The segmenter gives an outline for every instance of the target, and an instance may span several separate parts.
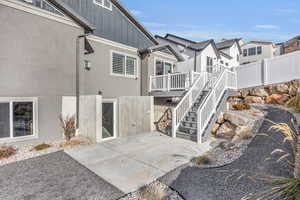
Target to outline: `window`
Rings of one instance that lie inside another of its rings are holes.
[[[213,58],[207,56],[207,66],[213,66]]]
[[[248,54],[248,49],[244,49],[243,51],[243,55],[245,58]]]
[[[59,15],[64,16],[64,14],[58,9],[53,5],[47,1],[45,0],[19,0],[19,1],[34,5],[34,6],[48,11]]]
[[[107,9],[112,10],[112,2],[111,4],[110,0],[94,0],[94,4],[98,5],[99,6],[103,7]]]
[[[257,54],[260,55],[262,54],[262,46],[258,46],[257,49]]]
[[[36,107],[35,109],[36,103],[36,99],[31,99],[17,100],[6,98],[0,98],[0,139],[15,139],[27,137],[34,137],[36,128]]]
[[[253,56],[256,55],[256,47],[252,47],[254,48],[249,48],[248,50],[248,54],[249,56]]]
[[[162,60],[157,58],[156,60],[155,58],[155,70],[154,68],[155,75],[166,75],[170,73],[173,73],[174,71],[174,66],[171,62]]]
[[[124,55],[120,53],[113,52],[112,55],[112,74],[116,75],[132,77],[137,77],[137,58],[135,57]]]

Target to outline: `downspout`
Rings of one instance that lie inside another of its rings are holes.
[[[80,100],[80,39],[85,37],[90,34],[85,34],[83,35],[79,35],[76,39],[76,71],[75,69],[76,75],[76,129],[79,129],[79,118]]]

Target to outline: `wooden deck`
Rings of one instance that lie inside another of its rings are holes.
[[[150,93],[150,96],[159,97],[171,97],[169,98],[174,97],[180,97],[184,96],[184,94],[188,91],[184,90],[176,90],[174,91],[154,91]]]

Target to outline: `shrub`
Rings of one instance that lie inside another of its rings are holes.
[[[15,147],[11,146],[4,146],[0,147],[0,160],[2,159],[6,159],[16,154],[17,153],[17,149]]]
[[[82,144],[84,143],[78,140],[71,140],[73,141],[68,141],[64,143],[60,144],[61,149],[62,148],[69,147],[77,146]]]
[[[293,178],[269,177],[265,179],[270,182],[273,186],[272,188],[266,191],[263,191],[260,195],[260,193],[249,199],[264,199],[268,200],[275,199],[281,199],[292,200],[299,199],[300,195],[300,178]]]
[[[251,108],[249,104],[243,103],[245,104],[234,104],[233,107],[235,110],[249,110]]]
[[[212,158],[211,160],[210,156],[206,155],[202,155],[197,157],[196,158],[196,164],[199,166],[204,165],[208,165],[212,164]]]
[[[51,147],[51,145],[43,143],[43,144],[36,145],[36,146],[32,148],[36,151],[41,151],[47,149]]]
[[[61,127],[63,128],[64,134],[65,137],[67,141],[70,141],[73,136],[74,138],[76,131],[76,126],[75,128],[76,124],[74,115],[73,117],[71,117],[67,116],[64,120],[62,116],[60,116]]]
[[[286,104],[288,107],[293,108],[295,108],[293,109],[297,112],[300,112],[300,88],[298,88],[296,96],[290,99]]]
[[[166,193],[163,189],[162,187],[155,183],[144,187],[141,192],[139,199],[140,200],[165,200],[166,198]]]

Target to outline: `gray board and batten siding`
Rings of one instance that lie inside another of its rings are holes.
[[[97,5],[91,0],[59,0],[61,1],[69,6],[73,9],[79,14],[95,26],[96,30],[94,31],[94,35],[113,41],[117,42],[133,47],[140,49],[146,48],[155,45],[154,41],[150,40],[141,30],[140,31],[134,23],[130,21],[128,17],[122,12],[112,2],[112,10],[107,9]]]

